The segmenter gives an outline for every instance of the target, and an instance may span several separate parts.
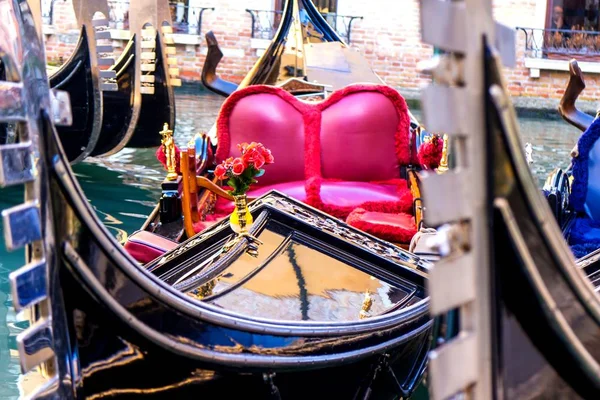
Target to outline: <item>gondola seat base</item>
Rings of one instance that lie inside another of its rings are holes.
[[[257,187],[247,193],[250,198],[257,198],[272,190],[276,190],[305,203],[327,212],[341,219],[345,219],[351,212],[362,207],[375,211],[380,211],[384,213],[408,213],[412,207],[412,196],[406,185],[406,181],[398,179],[383,183],[335,181],[327,181],[320,184],[320,196],[316,198],[307,198],[307,186],[310,193],[310,181],[308,184],[304,181],[288,182]],[[234,209],[234,203],[219,196],[214,212],[206,216],[206,220],[194,223],[194,231],[197,233],[209,227],[215,223],[229,216]]]
[[[147,231],[140,230],[133,233],[128,239],[124,247],[127,252],[137,261],[144,264],[149,262],[159,257],[178,246],[178,243]]]

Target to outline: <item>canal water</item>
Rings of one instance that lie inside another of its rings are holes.
[[[118,239],[122,240],[140,227],[155,205],[160,195],[160,185],[165,173],[154,154],[155,149],[125,149],[119,153],[106,159],[91,159],[74,166],[74,170],[89,200],[99,217]],[[23,250],[8,253],[0,243],[0,399],[7,400],[19,398],[18,383],[20,372],[16,349],[16,337],[27,325],[12,308],[8,274],[24,263]],[[532,144],[534,162],[531,167],[541,186],[547,174],[556,167],[566,168],[569,162],[569,154],[579,135],[578,131],[557,118],[521,118],[520,123],[523,140]],[[197,131],[210,129],[224,98],[204,91],[198,86],[181,88],[176,94],[177,104],[177,120],[175,136],[178,145],[183,146]],[[13,188],[0,189],[0,210],[21,203],[23,198],[22,190]],[[416,109],[415,116],[419,119],[420,113]],[[0,223],[0,237],[3,237],[2,227]],[[419,395],[420,399],[427,395]]]

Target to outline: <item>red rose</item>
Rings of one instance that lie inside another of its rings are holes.
[[[244,172],[245,168],[245,166],[244,162],[241,158],[237,158],[233,160],[232,169],[233,174],[236,175],[240,175]]]
[[[227,169],[223,164],[219,164],[215,169],[214,173],[217,178],[217,179],[221,180],[225,179],[227,171]]]
[[[228,157],[223,163],[223,165],[226,167],[224,168],[228,168],[232,166],[234,159],[233,157]]]
[[[269,150],[265,148],[263,152],[262,151],[262,156],[263,156],[265,160],[265,164],[271,164],[274,162],[274,158],[270,150]]]
[[[255,169],[260,169],[265,163],[265,158],[259,152],[255,152],[253,163]]]
[[[253,148],[248,150],[243,154],[242,158],[243,162],[247,165],[251,165],[252,164],[256,169],[260,169],[265,163],[265,158],[260,153],[257,148]]]

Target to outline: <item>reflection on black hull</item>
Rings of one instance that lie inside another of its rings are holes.
[[[102,127],[98,141],[94,150],[91,155],[96,156],[112,154],[122,149],[127,143],[126,135],[134,128],[129,126],[135,122],[134,114],[136,110],[134,103],[134,92],[136,68],[135,57],[135,35],[129,42],[118,60],[110,69],[116,71],[118,91],[103,91],[103,116]]]
[[[497,310],[495,317],[496,332],[491,345],[496,351],[497,381],[504,392],[504,397],[525,399],[536,398],[597,398],[600,391],[599,363],[600,359],[600,307],[593,289],[584,275],[577,267],[546,202],[537,188],[522,151],[515,114],[505,89],[501,89],[501,69],[495,60],[488,59],[488,87],[492,94],[488,109],[490,152],[487,157],[494,160],[494,167],[487,178],[494,184],[494,233],[492,249],[496,291],[492,298]],[[592,273],[593,266],[588,265],[586,273]]]
[[[79,41],[74,53],[64,65],[49,78],[51,88],[68,92],[70,97],[73,122],[71,126],[64,126],[57,128],[59,133],[62,145],[67,157],[70,162],[80,161],[91,153],[95,147],[99,131],[95,127],[101,123],[101,115],[96,115],[101,112],[101,104],[95,101],[93,75],[91,68],[87,33],[84,26],[80,34]]]
[[[168,123],[170,127],[174,127],[175,121],[175,103],[173,90],[168,81],[168,65],[166,65],[167,56],[162,53],[164,48],[162,35],[158,32],[156,38],[156,61],[154,75],[154,94],[142,94],[140,114],[134,133],[127,146],[137,148],[158,147],[161,143],[161,136],[159,133],[162,129],[164,123]]]

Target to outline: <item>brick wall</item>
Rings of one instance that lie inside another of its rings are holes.
[[[359,49],[380,77],[388,84],[406,89],[417,89],[429,82],[429,78],[417,71],[417,62],[431,58],[433,51],[432,47],[421,42],[420,37],[420,27],[419,0],[380,0],[371,2],[356,0],[338,0],[338,14],[363,16],[363,20],[357,20],[353,26],[351,34],[351,46]]]
[[[272,0],[240,0],[223,2],[218,0],[193,0],[191,6],[215,7],[215,11],[205,11],[203,15],[202,34],[210,30],[214,32],[224,54],[218,72],[223,79],[240,82],[257,60],[256,49],[252,49],[250,45],[251,35],[251,16],[245,9],[272,9]],[[200,80],[201,69],[205,59],[206,47],[203,37],[200,46],[186,45],[176,45],[179,64],[180,76],[185,80]]]
[[[57,33],[50,35],[46,35],[46,49],[47,59],[49,64],[62,64],[69,56],[73,51],[77,43],[79,33],[79,29],[77,25],[74,12],[71,1],[55,1],[53,8],[53,22],[52,31]]]
[[[428,82],[429,78],[417,71],[417,62],[431,58],[433,48],[420,42],[419,0],[379,0],[368,2],[361,0],[339,0],[338,14],[364,16],[363,20],[355,20],[351,33],[351,45],[363,54],[380,77],[388,84],[406,90],[417,90]],[[232,0],[225,2],[217,0],[192,0],[191,6],[215,7],[214,11],[204,12],[202,28],[203,33],[209,30],[214,32],[225,54],[218,72],[224,79],[239,82],[258,58],[256,49],[251,48],[251,17],[244,9],[273,9],[273,0]],[[517,36],[517,64],[515,68],[506,70],[506,77],[512,96],[559,98],[563,93],[568,74],[564,72],[541,70],[539,78],[532,78],[524,63],[525,36],[521,31]],[[494,0],[494,16],[500,21],[510,26],[543,27],[546,0]],[[68,56],[76,41],[77,29],[70,0],[55,2],[55,30],[58,34],[47,36],[48,59],[54,61]],[[181,78],[185,80],[199,80],[206,50],[203,37],[201,45],[176,45]],[[582,98],[591,99],[600,98],[600,74],[586,74],[586,81],[588,88]],[[123,42],[115,41],[116,47],[122,47]]]

